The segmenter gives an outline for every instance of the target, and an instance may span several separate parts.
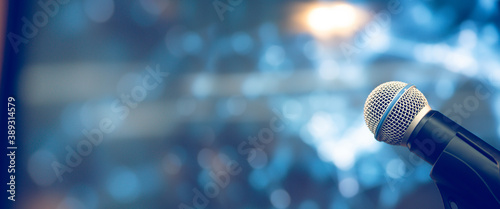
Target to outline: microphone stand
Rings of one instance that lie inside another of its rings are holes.
[[[410,150],[428,162],[433,165],[430,175],[436,184],[441,194],[445,209],[473,209],[500,208],[500,152],[484,141],[442,114],[436,111],[431,111],[423,117],[410,136],[407,144]]]

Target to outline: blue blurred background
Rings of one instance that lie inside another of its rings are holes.
[[[415,84],[426,96],[432,108],[441,111],[495,147],[500,148],[500,73],[498,0],[436,1],[398,0],[354,1],[217,0],[138,0],[134,1],[94,0],[70,1],[40,0],[23,2],[14,21],[21,34],[25,24],[33,24],[37,31],[32,38],[22,34],[29,42],[20,44],[18,53],[19,73],[15,78],[20,126],[18,138],[21,147],[18,208],[34,209],[161,208],[211,208],[295,208],[299,209],[400,208],[443,208],[439,193],[429,176],[431,166],[411,155],[407,148],[390,146],[376,141],[366,126],[363,117],[364,102],[371,90],[383,82],[397,80]],[[99,129],[103,119],[112,123],[113,131],[102,133],[102,142],[91,146],[85,132]],[[168,76],[146,81],[159,85],[144,92],[144,79],[152,71],[168,72]],[[67,159],[74,152],[85,152],[75,166],[68,166]],[[226,172],[227,186],[221,187],[211,173],[221,174]],[[237,165],[238,174],[228,174],[228,165]],[[466,113],[457,111],[457,106],[469,107]],[[135,93],[136,102],[125,102]],[[5,48],[13,47],[12,41],[6,40]]]

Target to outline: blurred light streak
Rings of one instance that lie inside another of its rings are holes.
[[[281,209],[288,208],[291,202],[291,198],[287,191],[282,189],[278,189],[278,190],[273,191],[270,196],[270,200],[273,206],[279,209]]]
[[[106,187],[110,195],[117,201],[121,203],[129,203],[134,201],[139,195],[141,191],[141,185],[137,176],[135,172],[134,172],[128,168],[124,167],[118,167],[113,170],[108,177],[108,180],[106,184]]]
[[[335,138],[335,135],[331,134],[326,135],[320,134],[311,134],[320,138],[313,141],[315,147],[317,148],[319,156],[323,161],[332,162],[341,170],[350,170],[354,165],[358,157],[365,153],[376,153],[380,148],[382,144],[373,139],[373,136],[364,123],[358,119],[357,122],[352,125],[352,127],[342,132],[343,136]],[[323,126],[333,126],[333,124],[327,124]]]
[[[31,155],[28,161],[28,172],[33,182],[40,186],[45,187],[50,185],[57,181],[56,176],[52,169],[52,164],[57,158],[50,152],[46,150],[42,150],[40,149]]]
[[[233,34],[231,38],[231,42],[232,46],[236,53],[241,54],[246,54],[250,52],[252,50],[254,42],[251,36],[248,34],[244,32],[238,32],[234,34]]]
[[[344,179],[339,182],[339,190],[342,195],[347,198],[350,198],[356,195],[359,191],[359,185],[357,180],[351,177],[349,177]]]

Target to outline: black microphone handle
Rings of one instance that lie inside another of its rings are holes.
[[[411,151],[429,163],[433,166],[430,175],[435,182],[439,189],[446,209],[457,209],[500,208],[500,152],[438,111],[429,111],[421,120],[415,128],[409,138],[407,145]]]

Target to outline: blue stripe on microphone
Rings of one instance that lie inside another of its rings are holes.
[[[393,107],[402,95],[410,88],[415,85],[409,84],[406,85],[406,86],[399,91],[388,106],[380,120],[375,133],[376,138],[378,141],[378,138],[379,132],[386,118],[391,111]]]

